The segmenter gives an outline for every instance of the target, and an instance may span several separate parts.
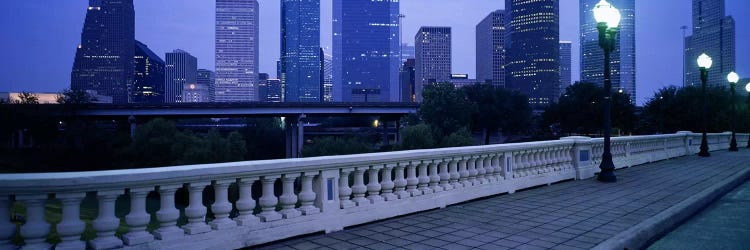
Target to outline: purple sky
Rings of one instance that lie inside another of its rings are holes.
[[[69,87],[70,72],[85,16],[88,0],[8,0],[0,11],[0,23],[4,35],[0,41],[5,57],[0,68],[0,91],[15,91],[56,92]],[[638,103],[642,104],[660,87],[670,85],[682,85],[682,32],[678,27],[691,24],[691,0],[636,0],[637,86]],[[146,44],[159,55],[177,48],[185,50],[198,57],[199,68],[214,69],[214,0],[135,0],[136,12],[136,38]],[[401,12],[407,15],[404,21],[403,41],[412,44],[414,35],[420,26],[453,26],[453,72],[475,75],[475,25],[491,11],[504,8],[504,0],[401,0]],[[267,72],[274,77],[279,51],[279,0],[260,0],[261,14],[261,72]],[[750,76],[750,43],[741,41],[750,41],[750,18],[746,13],[750,6],[750,0],[726,0],[727,14],[735,17],[737,37],[737,71],[743,78]],[[573,41],[573,80],[579,79],[578,23],[578,0],[560,0],[561,14],[561,40]],[[321,6],[321,32],[322,46],[331,47],[331,0],[323,0]]]

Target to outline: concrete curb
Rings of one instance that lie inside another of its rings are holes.
[[[703,209],[716,199],[724,195],[750,178],[750,168],[747,168],[716,184],[649,218],[599,244],[592,249],[602,250],[617,249],[642,249],[656,237],[660,236],[672,230],[689,217]]]

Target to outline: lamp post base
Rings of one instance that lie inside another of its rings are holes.
[[[738,151],[737,145],[736,138],[733,131],[732,136],[732,138],[731,139],[729,151],[735,152]]]
[[[601,182],[610,183],[618,181],[614,173],[614,171],[615,167],[610,157],[609,159],[603,159],[603,160],[599,167],[601,171],[597,177],[597,180]]]

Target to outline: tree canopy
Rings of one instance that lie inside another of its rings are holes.
[[[601,132],[603,125],[603,100],[605,92],[603,88],[593,83],[577,83],[568,87],[563,95],[559,98],[559,102],[549,105],[542,116],[545,124],[558,132],[584,134],[591,134]],[[627,93],[621,93],[616,91],[612,93],[611,120],[612,127],[628,133],[634,129],[637,119],[635,112],[635,105],[631,102]]]

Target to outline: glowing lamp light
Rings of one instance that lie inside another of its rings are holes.
[[[711,67],[712,63],[712,59],[707,54],[703,53],[698,57],[697,62],[700,68],[703,68],[708,69]]]
[[[746,91],[750,93],[750,83],[748,83],[745,87]]]
[[[739,80],[739,76],[738,74],[734,72],[730,72],[727,77],[728,81],[733,84],[736,84]]]
[[[609,28],[617,28],[619,25],[621,19],[621,15],[619,11],[613,6],[605,0],[601,0],[598,4],[596,4],[593,10],[595,19],[598,23],[606,23]]]

